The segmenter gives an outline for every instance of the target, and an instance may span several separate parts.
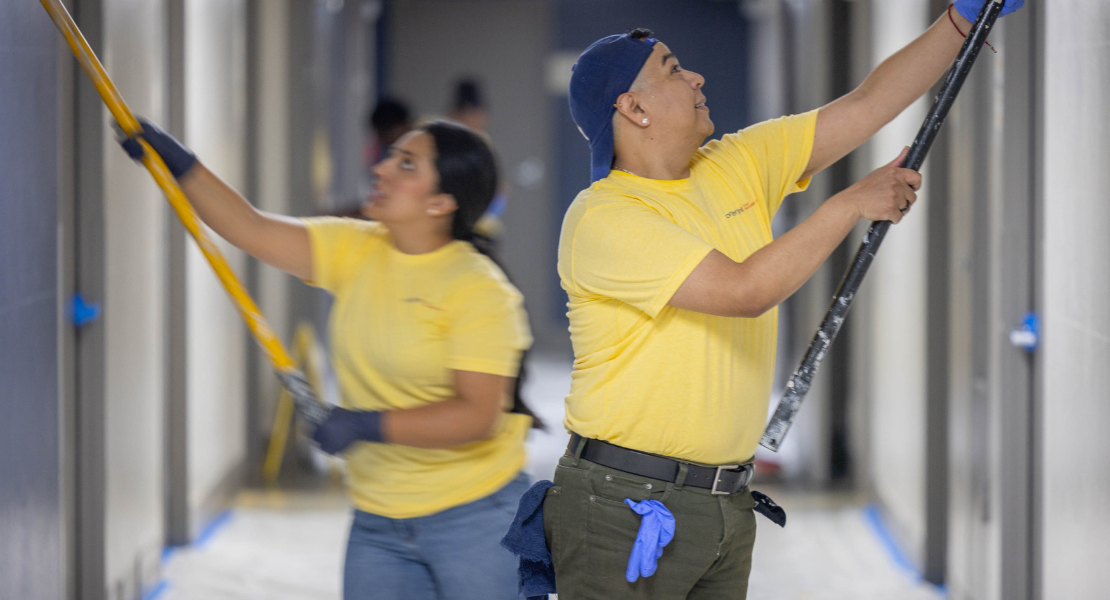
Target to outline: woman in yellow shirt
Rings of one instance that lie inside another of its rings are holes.
[[[516,560],[497,543],[508,528],[528,481],[521,471],[525,458],[523,442],[533,419],[519,398],[517,380],[521,355],[532,344],[521,297],[496,264],[470,243],[473,228],[498,190],[495,160],[486,142],[462,125],[438,120],[409,133],[394,144],[388,157],[374,168],[377,184],[362,212],[370,221],[329,217],[300,219],[261,212],[199,163],[189,150],[154,126],[145,123],[143,137],[160,153],[204,222],[231,243],[259,259],[334,294],[330,322],[333,359],[346,408],[336,408],[313,435],[325,450],[347,456],[355,511],[344,568],[344,599],[517,599]],[[133,156],[142,151],[132,139],[123,144]]]

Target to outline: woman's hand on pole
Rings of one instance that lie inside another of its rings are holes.
[[[175,178],[180,179],[191,170],[197,161],[195,154],[170,135],[155,125],[139,117],[138,120],[143,130],[140,135],[161,157],[168,168]],[[124,149],[133,160],[141,160],[144,152],[138,141],[133,137],[128,137],[119,141]]]
[[[381,423],[381,413],[376,411],[359,411],[335,407],[331,411],[328,417],[316,428],[311,437],[320,447],[323,451],[332,454],[341,454],[357,441],[374,442],[382,442]]]

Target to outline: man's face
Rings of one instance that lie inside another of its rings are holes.
[[[713,133],[714,126],[705,103],[706,99],[701,90],[705,79],[695,72],[683,69],[678,60],[665,44],[657,42],[650,57],[646,61],[631,91],[636,93],[637,101],[644,110],[652,128],[665,137],[675,139],[690,138],[693,143],[698,144]]]

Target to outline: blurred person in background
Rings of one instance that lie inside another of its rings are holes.
[[[489,114],[480,83],[476,79],[464,78],[455,83],[448,118],[461,123],[487,137],[488,142],[492,143],[488,136]],[[496,246],[503,230],[501,217],[508,203],[503,182],[489,207],[476,226],[475,231]]]
[[[380,99],[369,115],[368,124],[373,136],[367,146],[366,163],[371,168],[379,162],[384,159],[392,145],[405,134],[413,130],[414,124],[409,107],[399,100],[387,97]]]
[[[463,124],[477,132],[485,134],[488,126],[489,116],[480,84],[476,79],[464,78],[455,83],[448,118]]]
[[[376,185],[362,211],[369,221],[333,217],[293,218],[260,211],[201,164],[190,151],[154,125],[145,122],[142,136],[162,156],[202,220],[226,240],[255,257],[335,295],[330,321],[333,362],[346,408],[336,407],[312,435],[325,451],[346,456],[355,511],[346,552],[343,585],[345,599],[481,600],[518,598],[515,559],[498,544],[526,487],[524,440],[534,417],[520,398],[517,379],[522,353],[532,344],[521,296],[494,261],[473,245],[473,227],[495,195],[498,179],[494,156],[483,138],[459,124],[437,120],[401,136],[374,169]],[[132,138],[123,145],[137,159],[144,151]]]
[[[700,74],[684,69],[671,49],[643,29],[601,39],[583,52],[574,68],[569,91],[571,114],[591,145],[591,187],[579,194],[567,211],[560,239],[558,270],[569,299],[569,319],[575,359],[565,423],[572,436],[542,507],[560,598],[744,599],[756,533],[755,510],[786,523],[780,508],[748,487],[753,473],[751,461],[765,424],[774,370],[778,304],[795,292],[820,266],[860,220],[899,222],[912,208],[922,176],[899,166],[906,153],[828,200],[804,222],[774,241],[770,222],[786,195],[806,189],[811,178],[862,144],[929,89],[953,62],[984,0],[960,0],[922,35],[878,66],[856,90],[816,111],[761,123],[703,145],[714,130]],[[1003,15],[1019,8],[1023,0],[1007,0]],[[674,538],[658,534],[669,518]],[[656,526],[643,535],[650,516]]]
[[[361,180],[360,195],[373,187],[373,167],[387,156],[390,147],[405,134],[413,130],[414,124],[409,107],[399,100],[387,97],[381,99],[370,112],[367,119],[368,133],[363,146],[363,162],[366,168]],[[363,219],[361,198],[355,198],[353,202],[345,202],[336,208],[319,212],[316,214]]]

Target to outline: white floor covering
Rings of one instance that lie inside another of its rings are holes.
[[[157,600],[336,600],[340,598],[341,565],[351,511],[341,490],[314,492],[244,491],[225,524],[200,544],[174,551],[164,565],[165,585]],[[783,530],[761,518],[748,597],[752,600],[850,599],[855,600],[937,600],[944,596],[897,565],[864,515],[861,497],[834,493],[807,493],[764,489],[789,512],[789,526]],[[535,478],[549,478],[567,440],[561,424],[563,394],[569,386],[569,361],[539,359],[533,363],[526,395],[542,418],[548,422],[551,433],[535,432],[529,439],[530,462],[527,471]]]

